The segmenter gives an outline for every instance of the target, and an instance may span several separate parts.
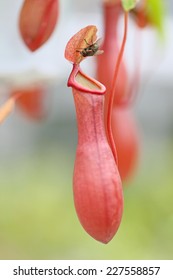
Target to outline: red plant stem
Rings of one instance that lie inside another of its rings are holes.
[[[123,55],[126,41],[127,36],[128,18],[128,12],[124,12],[124,34],[122,43],[119,54],[117,60],[113,79],[113,83],[112,88],[110,94],[108,106],[107,125],[107,131],[109,139],[110,146],[111,148],[116,162],[118,162],[117,157],[116,149],[114,140],[112,132],[111,121],[113,104],[115,91],[116,91],[116,83],[118,75],[120,64],[122,60]]]
[[[134,53],[134,72],[130,83],[129,84],[129,92],[128,96],[121,100],[122,101],[118,104],[119,108],[120,106],[125,108],[126,107],[130,108],[129,107],[134,104],[135,100],[136,100],[138,91],[140,86],[140,78],[141,70],[140,65],[141,47],[141,33],[139,29],[136,29],[136,33],[135,40],[136,42],[137,40],[138,44],[135,44]]]
[[[138,28],[136,31],[135,42],[136,42],[137,40],[138,44],[134,44],[135,48],[134,46],[134,71],[133,75],[132,80],[129,86],[129,93],[130,93],[128,97],[124,100],[122,100],[122,102],[120,105],[127,107],[131,106],[135,101],[137,97],[138,89],[139,91],[140,81],[140,77],[141,71],[140,67],[141,47],[141,33]]]

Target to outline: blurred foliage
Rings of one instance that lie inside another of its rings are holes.
[[[139,0],[121,0],[122,4],[123,7],[125,11],[128,11],[134,8]]]
[[[164,29],[163,31],[164,25],[165,10],[164,1],[162,0],[147,0],[147,12],[148,18],[149,18],[151,23],[155,26],[161,35],[163,35]]]
[[[145,145],[143,153],[142,164],[135,179],[130,182],[124,189],[125,197],[125,209],[121,226],[117,234],[109,244],[104,245],[92,239],[82,228],[77,218],[73,203],[72,184],[73,164],[75,153],[74,149],[60,145],[44,145],[32,153],[24,156],[20,156],[16,159],[6,160],[3,165],[1,163],[0,182],[0,230],[0,258],[3,259],[173,259],[173,207],[172,203],[173,191],[172,185],[173,147],[169,142],[162,142],[159,144],[153,140],[153,144]]]

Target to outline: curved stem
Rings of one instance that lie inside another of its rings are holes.
[[[137,46],[135,43],[134,46],[134,71],[132,75],[131,81],[129,84],[128,90],[128,94],[118,105],[122,107],[129,107],[133,105],[137,97],[137,95],[140,85],[140,81],[141,67],[140,63],[141,61],[140,59],[142,51],[141,42],[142,40],[141,35],[142,35],[138,27],[136,30],[135,41],[139,42],[138,43]]]
[[[110,94],[108,106],[107,125],[107,129],[109,140],[110,146],[111,148],[116,162],[118,162],[117,156],[116,149],[113,136],[112,133],[111,121],[112,111],[114,96],[116,88],[116,84],[119,70],[120,64],[122,60],[123,55],[126,41],[127,35],[128,17],[128,12],[124,12],[124,33],[121,47],[117,60],[114,73],[113,79],[113,83]]]

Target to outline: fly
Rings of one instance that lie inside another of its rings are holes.
[[[78,52],[84,57],[98,55],[102,54],[104,52],[103,50],[99,50],[100,45],[101,41],[101,38],[99,38],[95,43],[89,44],[86,40],[85,38],[84,40],[88,46],[85,48],[84,48],[80,51],[81,50],[76,50],[76,52]]]

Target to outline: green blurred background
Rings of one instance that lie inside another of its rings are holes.
[[[73,169],[77,139],[77,132],[75,118],[75,113],[71,91],[66,86],[66,81],[72,66],[65,62],[68,69],[54,84],[48,87],[48,100],[52,99],[52,107],[47,119],[40,123],[29,121],[18,110],[0,127],[0,259],[173,259],[173,114],[173,85],[170,68],[172,57],[172,41],[166,48],[166,58],[161,68],[154,76],[150,82],[146,85],[146,78],[148,74],[144,77],[138,99],[135,105],[135,113],[141,138],[141,153],[138,167],[134,176],[128,183],[124,184],[125,209],[121,225],[114,239],[109,244],[104,245],[94,240],[84,231],[79,222],[76,215],[73,202],[72,183]],[[25,63],[25,58],[30,61],[31,55],[20,42],[13,46],[14,55],[20,44],[22,57],[17,61]],[[42,59],[44,55],[44,47],[38,55],[32,55],[34,62],[40,59],[48,66],[50,50],[45,47],[46,59]],[[65,39],[59,56],[63,56],[64,47],[67,40]],[[57,63],[56,67],[60,73],[61,67]],[[5,58],[1,47],[1,58]],[[55,52],[55,64],[57,59]],[[55,44],[57,39],[54,36]],[[61,22],[59,26],[64,26]]]

